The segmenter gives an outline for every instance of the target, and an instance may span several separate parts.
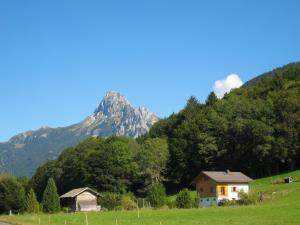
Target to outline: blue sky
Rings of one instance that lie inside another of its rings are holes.
[[[224,79],[230,73],[238,74],[240,78],[244,82],[264,72],[287,63],[300,60],[300,12],[300,1],[262,1],[211,1],[177,1],[173,0],[129,1],[32,1],[2,0],[0,7],[0,141],[4,141],[17,133],[47,125],[52,127],[65,126],[82,120],[92,112],[107,90],[116,90],[125,95],[134,106],[145,106],[162,117],[178,111],[185,105],[187,99],[193,95],[203,102],[212,89],[215,81]]]

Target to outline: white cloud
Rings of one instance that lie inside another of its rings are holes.
[[[232,89],[241,87],[243,84],[242,80],[240,79],[239,75],[235,74],[230,74],[223,80],[219,80],[215,81],[213,88],[213,90],[218,98],[222,98],[223,97],[225,93],[229,93]]]

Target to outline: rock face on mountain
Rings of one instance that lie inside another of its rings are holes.
[[[32,175],[37,167],[47,160],[56,158],[64,149],[77,144],[84,139],[91,136],[99,136],[106,137],[115,134],[119,136],[124,136],[137,137],[146,133],[150,128],[158,119],[156,115],[143,107],[135,108],[131,105],[127,99],[119,93],[111,91],[107,93],[92,115],[78,123],[67,127],[55,128],[43,127],[37,130],[24,132],[11,138],[9,141],[0,143],[0,173],[11,173],[17,175]]]

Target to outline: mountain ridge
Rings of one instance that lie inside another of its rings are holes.
[[[0,173],[11,173],[17,175],[31,175],[37,167],[47,160],[55,159],[64,149],[75,145],[86,138],[93,136],[99,136],[106,137],[111,135],[137,137],[146,133],[155,122],[159,119],[154,113],[143,107],[134,108],[126,98],[126,97],[115,91],[108,91],[93,113],[78,123],[72,124],[65,127],[58,127],[54,128],[45,126],[35,130],[29,130],[16,135],[12,137],[6,142],[0,142]]]

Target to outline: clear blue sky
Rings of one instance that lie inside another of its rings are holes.
[[[263,0],[251,1],[211,1],[168,0],[134,1],[75,1],[33,1],[1,0],[0,8],[0,140],[3,141],[20,132],[46,125],[53,127],[64,126],[80,121],[92,112],[107,90],[115,90],[124,94],[134,106],[144,105],[162,117],[178,111],[184,106],[189,96],[194,95],[201,101],[205,100],[216,80],[223,79],[230,73],[237,73],[244,82],[261,73],[290,62],[300,60],[300,1]]]

